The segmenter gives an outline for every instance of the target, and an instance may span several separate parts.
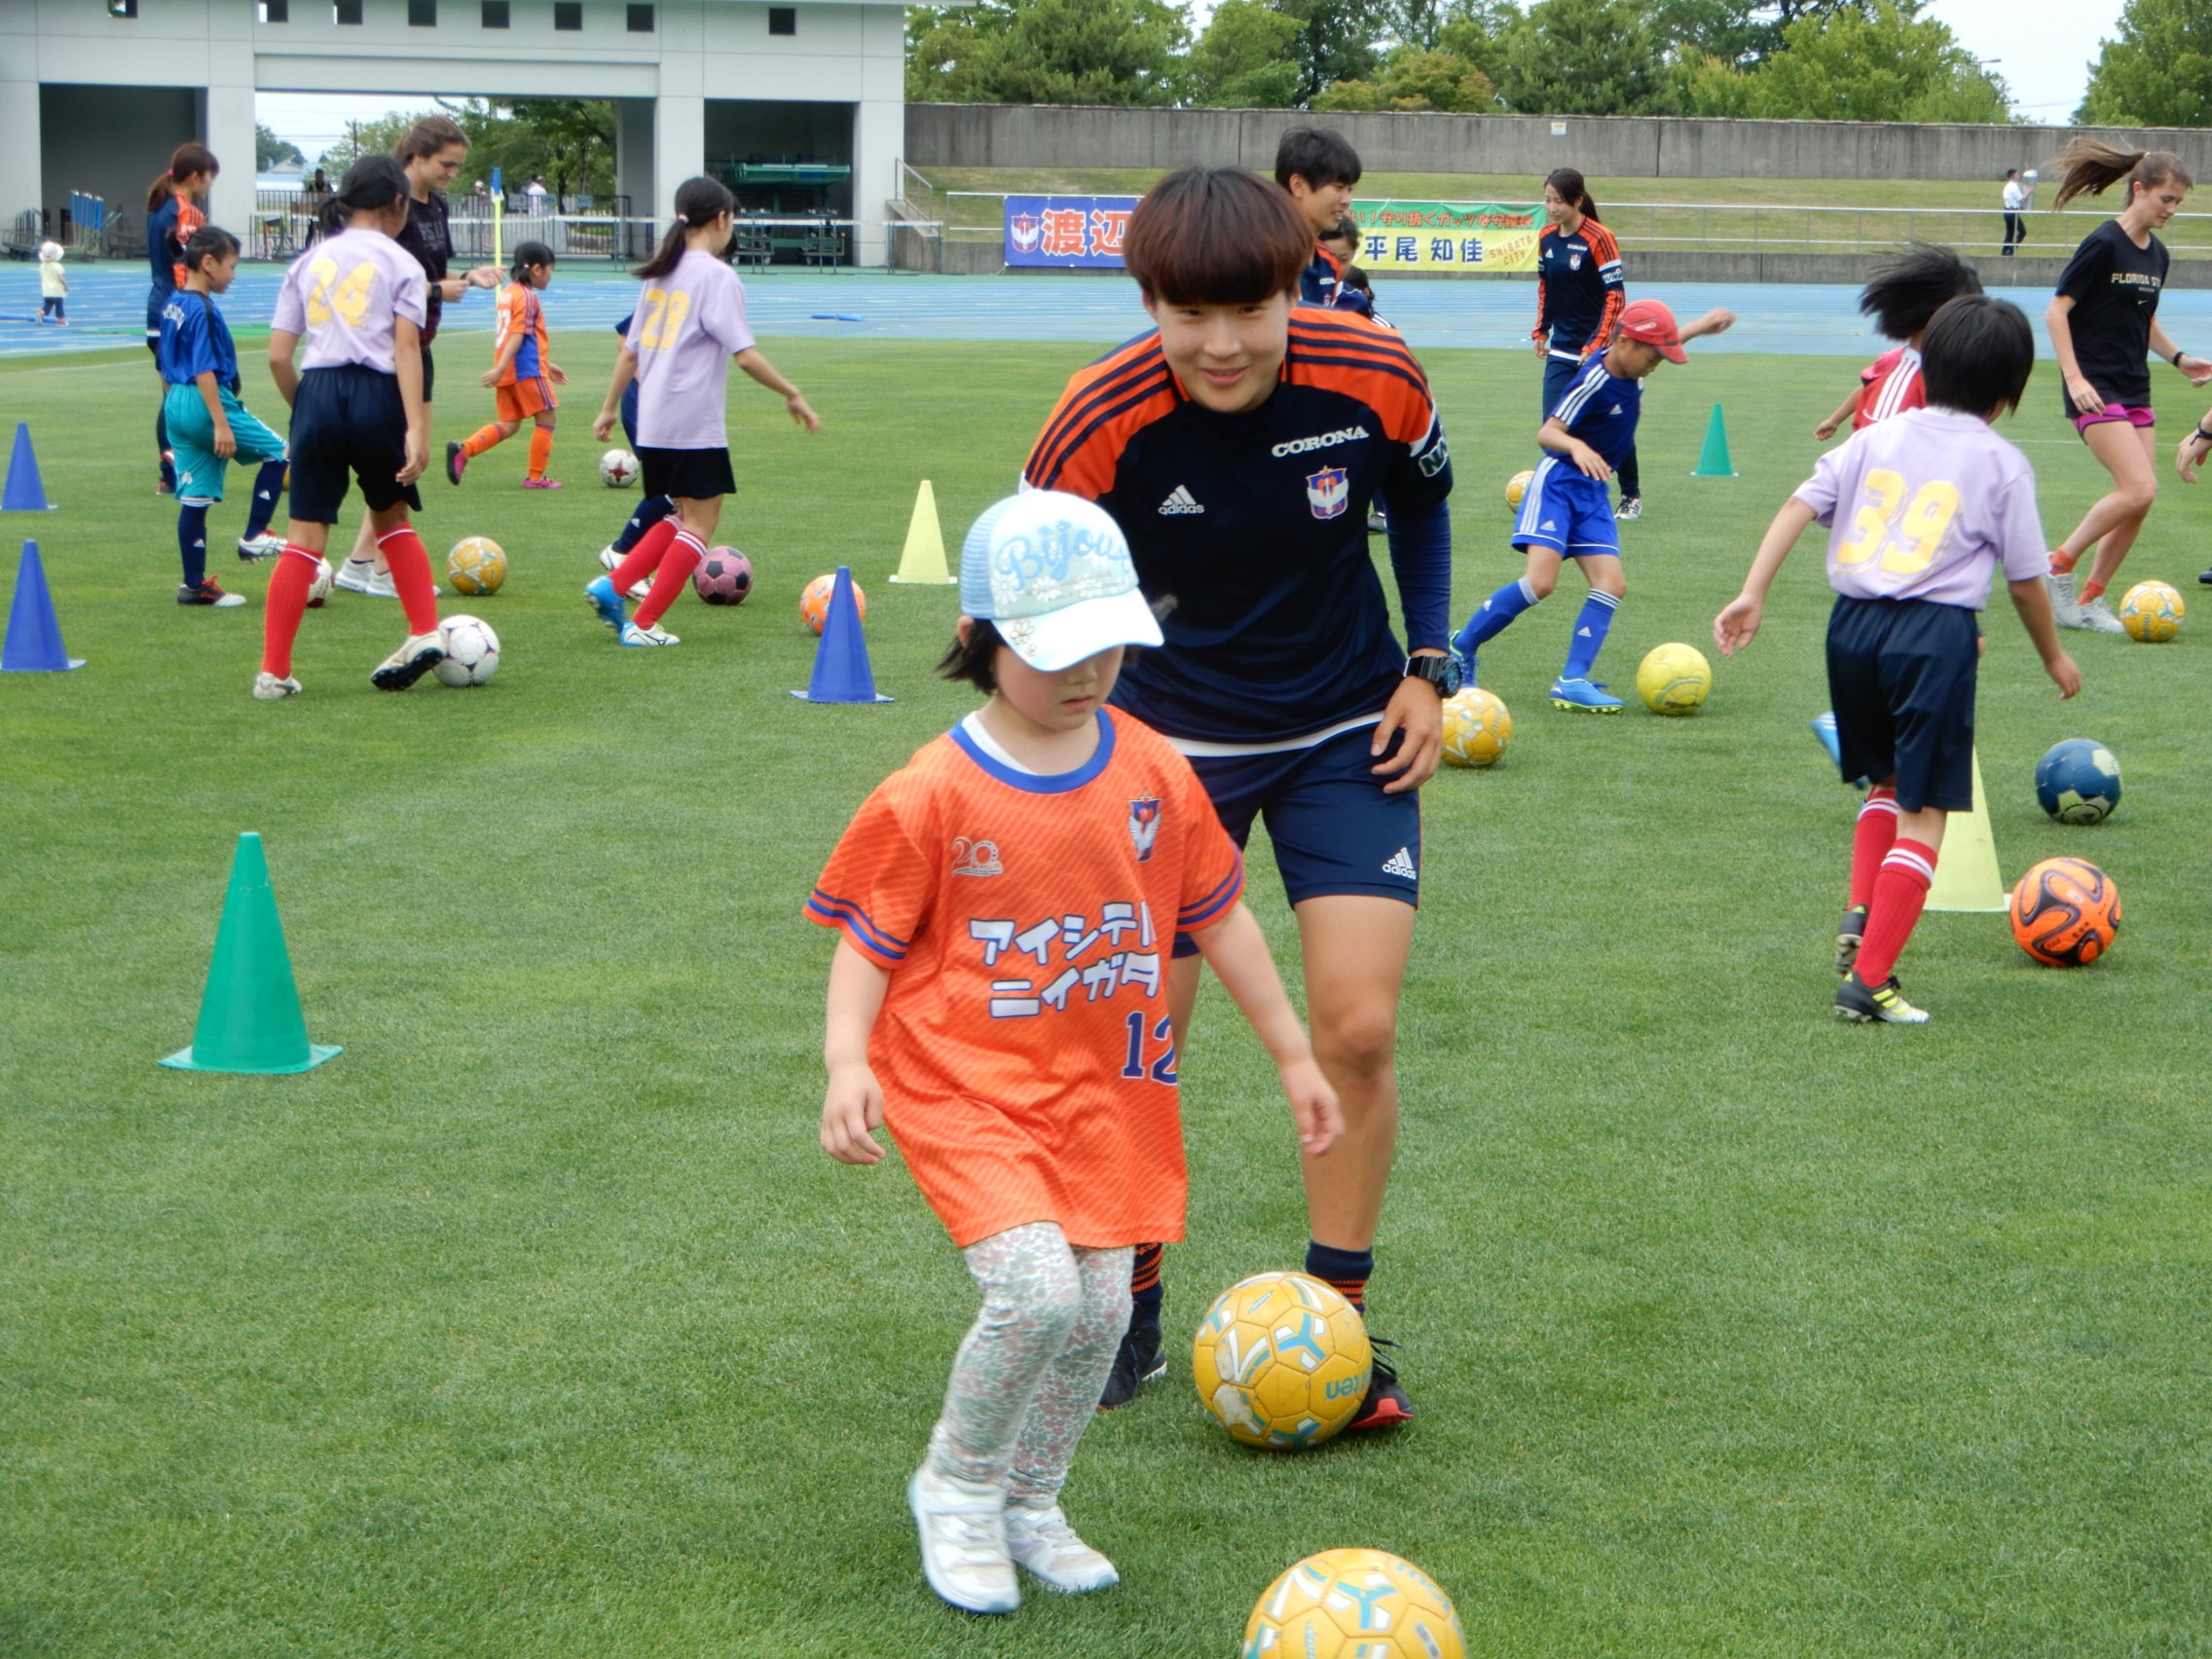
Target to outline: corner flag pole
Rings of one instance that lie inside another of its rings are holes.
[[[491,182],[494,239],[494,264],[504,265],[502,244],[503,237],[503,192],[500,166],[494,166]]]

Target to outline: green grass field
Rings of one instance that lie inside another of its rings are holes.
[[[1412,1558],[1452,1592],[1479,1655],[2194,1657],[2212,1653],[2205,1423],[2212,1411],[2205,825],[2212,812],[2201,616],[2170,646],[2071,635],[2087,689],[2061,707],[2003,602],[1991,615],[1978,748],[2006,875],[2061,851],[2093,857],[2126,896],[2118,950],[2089,971],[2035,969],[1993,915],[1930,915],[1901,967],[1927,1028],[1845,1029],[1829,1016],[1830,954],[1853,809],[1804,724],[1824,706],[1820,548],[1801,546],[1760,638],[1692,720],[1572,718],[1546,705],[1576,585],[1493,646],[1484,673],[1519,721],[1504,763],[1428,788],[1424,901],[1401,1034],[1406,1126],[1372,1308],[1422,1412],[1397,1438],[1285,1458],[1236,1449],[1199,1410],[1183,1352],[1138,1408],[1100,1419],[1076,1464],[1069,1514],[1123,1567],[1123,1588],[984,1625],[945,1611],[923,1587],[903,1497],[973,1299],[958,1258],[900,1169],[833,1166],[815,1147],[821,987],[830,944],[799,906],[847,815],[880,778],[970,705],[928,672],[952,629],[951,590],[888,585],[918,478],[933,478],[949,538],[1004,491],[1081,347],[768,342],[830,423],[812,441],[733,376],[742,494],[723,523],[761,570],[756,598],[735,612],[678,606],[678,651],[616,650],[577,596],[628,502],[592,482],[585,427],[611,341],[562,341],[574,380],[551,496],[524,497],[519,444],[430,489],[426,540],[496,535],[515,573],[486,602],[507,652],[490,687],[375,694],[365,677],[399,635],[394,605],[342,595],[307,620],[293,703],[253,703],[263,575],[221,566],[251,609],[179,610],[169,505],[153,495],[145,359],[0,363],[0,429],[29,420],[57,514],[0,526],[41,538],[77,674],[0,681],[0,1651],[9,1655],[1229,1656],[1259,1589],[1305,1552],[1359,1542]],[[1645,408],[1646,519],[1626,529],[1631,593],[1600,669],[1621,685],[1653,644],[1702,641],[1856,364],[1730,355],[1663,370]],[[1266,1058],[1211,987],[1183,1072],[1193,1177],[1191,1242],[1168,1257],[1173,1331],[1237,1275],[1297,1261],[1306,1234],[1289,1136]],[[299,1079],[190,1076],[155,1064],[189,1040],[234,840],[264,834],[313,1037],[347,1051]],[[1519,354],[1435,353],[1430,363],[1457,456],[1457,613],[1515,571],[1499,486],[1532,457],[1536,367]],[[881,708],[808,707],[800,586],[844,560],[866,584]],[[2047,823],[2028,789],[2041,751],[2075,734],[2106,740],[2127,768],[2124,805],[2095,830]],[[2054,415],[2046,366],[2020,420],[2050,526],[2071,525],[2102,479]],[[2128,568],[2198,593],[2212,496],[2172,487]],[[1740,478],[1688,477],[1713,401],[1726,406]],[[454,364],[437,437],[464,434],[490,405]],[[1254,849],[1252,895],[1272,938],[1292,938],[1267,853]]]

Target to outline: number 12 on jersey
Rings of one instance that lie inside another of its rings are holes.
[[[1159,1016],[1151,1031],[1152,1041],[1166,1045],[1148,1067],[1145,1060],[1147,1012],[1133,1012],[1126,1016],[1127,1044],[1126,1058],[1121,1074],[1124,1079],[1138,1080],[1148,1077],[1154,1082],[1171,1086],[1177,1082],[1176,1055],[1170,1019],[1164,1015]]]

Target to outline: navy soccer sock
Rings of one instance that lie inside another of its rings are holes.
[[[265,534],[273,518],[282,493],[287,462],[280,459],[263,462],[254,481],[248,519],[244,534],[245,538],[250,540]]]
[[[1131,1286],[1132,1293],[1131,1331],[1148,1330],[1157,1334],[1160,1328],[1163,1292],[1161,1266],[1164,1246],[1161,1243],[1141,1243],[1134,1248]]]
[[[165,407],[158,409],[155,428],[161,476],[165,486],[173,490],[175,482],[175,470],[167,431]]]
[[[1538,599],[1525,577],[1504,585],[1487,599],[1454,639],[1454,645],[1463,653],[1471,653],[1499,633],[1524,611],[1538,603]]]
[[[207,515],[211,501],[196,499],[179,503],[177,533],[184,585],[194,587],[201,585],[205,575],[205,538]]]
[[[1620,600],[1614,596],[1595,590],[1589,594],[1577,618],[1561,679],[1567,680],[1587,679],[1605,639]]]
[[[625,555],[631,551],[645,533],[668,516],[674,509],[674,498],[666,494],[647,498],[642,501],[612,545],[613,552]]]
[[[1374,1270],[1373,1250],[1347,1251],[1309,1241],[1304,1272],[1337,1289],[1353,1307],[1364,1314],[1365,1289]]]

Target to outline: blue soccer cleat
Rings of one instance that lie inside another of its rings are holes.
[[[1553,682],[1549,695],[1554,707],[1570,711],[1603,714],[1618,714],[1624,706],[1622,700],[1607,693],[1603,684],[1583,679],[1568,680],[1561,679]]]
[[[1477,687],[1477,654],[1471,649],[1463,649],[1455,642],[1449,647],[1450,658],[1458,670],[1458,689],[1462,691]]]
[[[587,584],[584,593],[598,618],[620,637],[627,621],[623,601],[615,592],[609,576],[604,575]]]

